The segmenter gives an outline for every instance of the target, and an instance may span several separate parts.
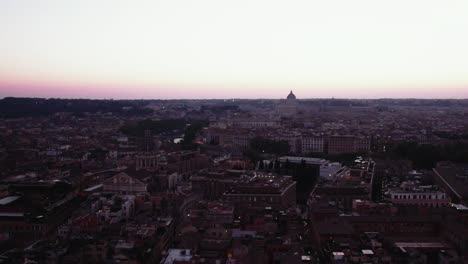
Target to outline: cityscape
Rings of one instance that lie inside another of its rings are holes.
[[[415,264],[468,264],[468,0],[379,0],[139,0],[1,0],[0,5],[0,264]]]
[[[111,101],[22,98],[5,98],[1,100],[0,143],[1,178],[0,217],[0,262],[8,263],[466,263],[468,250],[468,135],[468,100],[384,100],[302,99],[292,91],[286,92],[283,100],[175,100]]]

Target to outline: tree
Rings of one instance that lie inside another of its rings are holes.
[[[268,153],[278,155],[284,155],[288,153],[289,151],[289,145],[287,141],[278,141],[264,138],[260,137],[255,137],[250,141],[249,148],[259,153]]]
[[[264,165],[263,159],[262,161],[259,161],[259,170],[264,170],[265,166]]]
[[[163,197],[161,201],[161,210],[163,214],[165,214],[168,208],[169,204],[168,200],[164,197]]]
[[[274,167],[273,161],[270,161],[268,165],[268,171],[272,171],[273,169],[273,165]]]
[[[449,161],[464,163],[468,162],[468,144],[457,141],[453,143],[442,145],[437,145],[419,144],[413,141],[414,142],[403,142],[396,145],[383,155],[384,157],[398,159],[407,159],[411,161],[416,169],[431,169],[436,166],[437,162],[446,160]]]
[[[291,165],[289,159],[286,159],[284,167],[287,173],[290,169]]]
[[[279,160],[276,159],[274,163],[274,169],[276,173],[280,173],[281,168]]]
[[[244,150],[243,151],[243,155],[249,159],[254,165],[255,163],[256,165],[257,161],[261,160],[261,158],[259,153],[249,148]]]
[[[300,167],[303,168],[305,168],[307,165],[305,160],[303,158],[300,163]]]

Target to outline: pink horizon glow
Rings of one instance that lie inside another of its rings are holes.
[[[291,89],[301,98],[468,98],[468,15],[468,0],[396,0],[383,2],[372,0],[343,0],[321,1],[299,0],[244,0],[230,1],[208,0],[153,0],[149,1],[79,0],[2,0],[0,4],[0,97],[106,98],[127,99],[284,98]]]
[[[317,87],[300,85],[292,86],[266,86],[258,85],[254,86],[242,85],[236,86],[207,84],[207,85],[166,84],[156,85],[104,84],[80,83],[36,81],[13,81],[0,79],[0,97],[28,97],[53,98],[118,99],[227,99],[231,98],[248,99],[283,99],[292,89],[299,99],[318,98],[339,98],[362,99],[395,98],[447,99],[468,99],[468,86],[451,86],[447,87],[435,86],[414,86],[410,89],[403,87],[351,87],[325,86]],[[346,93],[347,88],[351,91]]]

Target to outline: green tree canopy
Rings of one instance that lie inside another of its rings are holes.
[[[256,137],[251,140],[249,145],[251,149],[259,153],[267,153],[279,155],[284,155],[288,153],[289,151],[289,145],[287,141],[278,141],[265,138],[261,137]]]

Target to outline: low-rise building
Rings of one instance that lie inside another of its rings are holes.
[[[412,182],[407,181],[402,183],[399,188],[390,189],[388,193],[389,199],[393,204],[398,205],[409,205],[427,207],[439,207],[448,206],[450,203],[450,199],[446,193],[435,186],[419,186]]]
[[[301,153],[305,154],[308,153],[323,153],[324,151],[324,143],[325,141],[323,137],[319,136],[303,136],[301,139],[301,144],[302,142],[301,149]]]
[[[135,194],[148,192],[147,191],[148,184],[136,178],[131,176],[124,172],[121,172],[103,181],[103,187],[104,191],[117,193],[124,194]]]
[[[223,198],[240,206],[246,206],[261,207],[270,206],[274,208],[288,208],[296,204],[296,182],[292,180],[292,178],[288,176],[276,176],[264,174],[251,173],[242,176],[237,180],[232,188],[223,194]]]

